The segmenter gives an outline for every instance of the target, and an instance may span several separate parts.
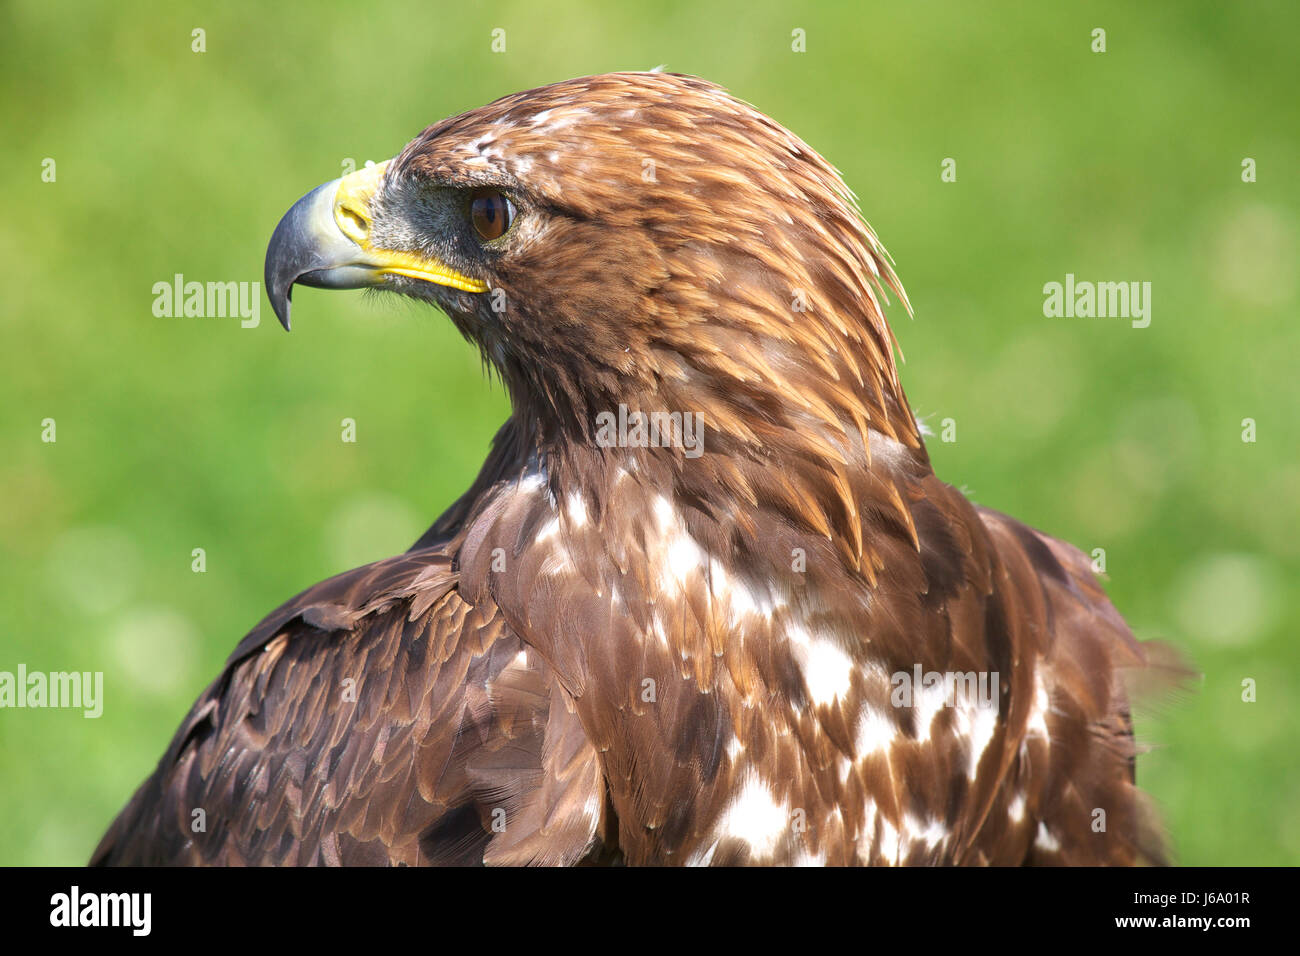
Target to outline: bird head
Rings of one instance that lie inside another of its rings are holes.
[[[291,286],[377,287],[431,302],[445,312],[500,373],[517,408],[538,420],[538,428],[590,435],[595,414],[619,406],[698,412],[710,428],[753,450],[793,436],[842,446],[840,459],[866,444],[867,427],[919,448],[919,439],[897,379],[892,338],[880,304],[887,287],[906,300],[885,254],[835,169],[788,130],[710,82],[652,71],[586,77],[512,95],[429,127],[391,160],[320,186],[294,205],[276,228],[266,259],[266,285],[274,311],[288,329]]]

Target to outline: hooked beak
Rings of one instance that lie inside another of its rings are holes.
[[[318,186],[294,204],[277,225],[267,249],[265,265],[265,288],[274,312],[285,329],[289,331],[292,288],[294,283],[323,288],[363,288],[382,284],[386,275],[401,275],[473,292],[487,291],[487,284],[462,274],[438,260],[403,251],[376,247],[370,240],[372,223],[371,201],[382,181],[388,162],[363,168],[343,178]]]

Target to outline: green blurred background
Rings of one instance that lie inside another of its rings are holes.
[[[279,216],[307,189],[343,173],[345,161],[385,160],[429,123],[510,92],[581,74],[663,65],[718,81],[798,133],[841,169],[899,266],[916,318],[893,308],[909,398],[934,429],[953,418],[957,441],[930,440],[938,474],[986,503],[1088,549],[1105,548],[1112,597],[1141,637],[1173,641],[1205,672],[1204,684],[1139,721],[1140,734],[1157,748],[1139,764],[1139,780],[1159,801],[1184,864],[1276,864],[1300,861],[1300,663],[1298,402],[1296,4],[1073,4],[661,2],[637,5],[368,3],[159,5],[132,1],[98,5],[26,1],[0,5],[0,166],[5,171],[0,409],[0,670],[103,670],[107,701],[98,721],[72,711],[0,710],[0,864],[78,864],[163,750],[180,719],[244,632],[281,601],[327,575],[405,549],[471,480],[508,403],[443,316],[393,298],[299,290],[292,336],[280,330],[263,299],[258,329],[224,318],[155,318],[152,285],[182,272],[189,281],[260,281],[264,247]],[[1078,279],[1152,282],[1152,323],[1043,317],[1043,284]],[[340,441],[341,419],[356,419],[357,443]],[[940,182],[943,158],[957,160],[957,182]],[[44,418],[57,420],[57,443],[41,442]],[[1258,182],[1242,182],[1243,158],[1257,161]],[[1090,51],[1095,27],[1107,30],[1105,54]],[[506,52],[491,52],[492,29],[505,29]],[[806,53],[791,51],[793,29],[806,30]],[[1244,418],[1256,420],[1257,442],[1242,442]],[[1257,682],[1257,702],[1241,701],[1245,678]],[[206,52],[192,52],[193,29],[206,30]],[[193,573],[191,551],[202,547],[208,569]],[[44,159],[56,160],[56,182],[42,182]]]

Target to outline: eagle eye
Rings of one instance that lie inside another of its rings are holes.
[[[470,218],[476,232],[483,240],[494,240],[503,235],[511,226],[516,214],[515,205],[502,193],[494,189],[475,191],[470,202]]]

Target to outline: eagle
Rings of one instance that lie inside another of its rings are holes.
[[[387,289],[443,311],[505,385],[512,406],[473,485],[405,552],[318,583],[270,614],[240,642],[92,856],[101,865],[563,865],[1142,864],[1162,861],[1160,830],[1136,781],[1130,678],[1160,664],[1123,622],[1080,550],[968,499],[936,476],[900,379],[884,308],[890,291],[911,311],[890,260],[837,170],[793,133],[712,82],[656,70],[584,77],[518,93],[430,126],[395,157],[311,190],[279,221],[265,257],[266,294],[287,331],[293,286]]]

